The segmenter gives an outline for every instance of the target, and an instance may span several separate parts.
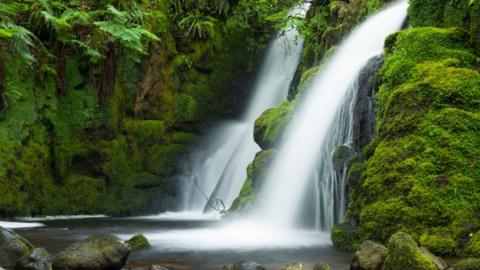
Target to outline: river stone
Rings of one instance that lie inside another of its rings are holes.
[[[34,248],[32,244],[22,237],[17,234],[12,230],[0,227],[0,265],[10,268],[15,266],[16,262],[21,258],[28,255]]]
[[[52,268],[52,264],[50,254],[43,248],[36,248],[27,256],[22,258],[18,261],[16,265],[15,270],[51,270]]]
[[[350,270],[380,270],[387,255],[387,248],[380,244],[376,243],[372,241],[365,241],[355,253],[354,257],[351,263]]]
[[[257,263],[252,261],[241,261],[228,266],[224,266],[224,270],[266,270],[264,267]]]
[[[446,262],[441,258],[432,254],[429,250],[424,247],[420,247],[420,249],[424,255],[428,257],[435,265],[439,270],[444,270],[448,268],[448,266]]]
[[[315,264],[313,268],[313,270],[331,270],[331,268],[328,264],[324,262],[320,262],[320,263]]]
[[[145,236],[141,234],[137,234],[125,242],[128,244],[129,244],[132,250],[136,250],[141,249],[148,248],[151,246],[148,240]]]
[[[407,233],[400,232],[393,235],[390,239],[388,243],[388,251],[387,256],[385,260],[383,270],[437,270],[437,268],[428,256],[425,256],[416,243]]]
[[[301,263],[291,263],[287,264],[284,268],[281,269],[284,270],[304,270],[305,268],[303,264]]]
[[[169,270],[169,269],[159,265],[154,265],[150,266],[149,270]]]
[[[83,241],[74,244],[69,247],[56,256],[53,261],[53,268],[56,270],[110,270],[121,269],[125,265],[131,250],[130,249],[129,245],[122,241],[117,236],[110,234],[105,235],[97,235],[91,236]]]

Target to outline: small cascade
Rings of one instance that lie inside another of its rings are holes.
[[[390,34],[400,29],[406,17],[408,5],[407,0],[403,0],[395,3],[383,11],[365,21],[337,48],[334,54],[324,65],[311,82],[296,110],[296,114],[291,123],[280,146],[279,151],[272,165],[258,198],[256,210],[251,217],[277,227],[294,228],[300,226],[316,226],[325,230],[343,219],[345,210],[345,181],[347,170],[345,162],[336,162],[349,155],[354,155],[355,151],[353,139],[354,129],[353,119],[359,75],[362,69],[371,58],[382,53],[385,38]]]
[[[198,150],[192,156],[188,171],[182,189],[183,202],[182,211],[209,211],[213,207],[228,208],[238,195],[246,177],[246,169],[249,163],[260,149],[253,139],[253,129],[255,121],[265,110],[278,104],[287,97],[290,84],[298,65],[303,45],[303,40],[294,27],[278,34],[276,38],[269,45],[265,59],[255,85],[249,105],[241,121],[224,123],[212,132],[200,146]],[[311,3],[305,3],[295,7],[288,16],[304,17]]]

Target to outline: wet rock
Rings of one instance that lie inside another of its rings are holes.
[[[437,268],[428,256],[425,256],[416,243],[407,233],[400,232],[393,235],[390,239],[388,243],[388,251],[387,256],[385,260],[383,270],[407,270],[405,269],[414,270],[437,270]]]
[[[445,261],[441,258],[437,256],[436,256],[427,249],[424,247],[420,247],[421,252],[432,261],[439,270],[444,270],[448,268],[448,266]]]
[[[305,268],[303,264],[301,263],[291,263],[287,264],[284,268],[281,269],[284,270],[304,270]]]
[[[339,171],[349,164],[352,159],[356,154],[353,148],[347,145],[342,145],[338,147],[337,148],[332,156],[332,162],[334,167],[336,171]]]
[[[370,241],[365,241],[356,252],[352,261],[350,268],[350,270],[380,270],[382,267],[385,259],[387,255],[387,248],[380,244]]]
[[[18,261],[16,265],[15,270],[51,270],[52,268],[52,263],[50,254],[43,248],[35,248],[28,256],[24,257]]]
[[[108,270],[121,269],[125,265],[131,250],[129,245],[122,241],[115,235],[108,234],[108,235],[91,236],[83,241],[74,244],[56,256],[53,261],[53,268],[56,270],[100,270],[104,269]]]
[[[125,242],[128,244],[129,244],[132,250],[137,250],[141,249],[148,248],[151,246],[148,240],[145,236],[141,234],[137,234]]]
[[[232,265],[224,266],[224,270],[267,270],[263,266],[255,262],[251,261],[240,261],[242,262],[237,262]]]
[[[149,270],[169,270],[169,269],[159,265],[154,265],[150,266]]]
[[[313,268],[313,270],[331,270],[331,268],[328,264],[324,262],[320,262],[320,263],[315,264]]]
[[[23,257],[28,255],[34,248],[32,244],[22,237],[17,234],[12,230],[0,227],[0,265],[7,267],[14,267],[17,261]]]
[[[480,259],[470,258],[468,259],[464,259],[456,263],[453,267],[454,270],[480,270]]]

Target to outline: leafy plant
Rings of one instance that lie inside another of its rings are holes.
[[[186,37],[197,37],[202,39],[205,38],[212,38],[214,35],[214,28],[217,21],[215,18],[202,14],[199,10],[194,12],[190,12],[185,18],[180,21],[179,25],[184,31]]]

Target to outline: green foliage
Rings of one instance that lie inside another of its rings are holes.
[[[470,259],[465,259],[461,260],[454,265],[454,269],[457,270],[480,270],[480,259],[472,258],[468,258]]]
[[[361,234],[358,228],[356,228],[347,224],[342,224],[334,226],[331,230],[331,238],[334,245],[336,249],[343,251],[353,251],[359,248],[362,242],[361,238]]]

